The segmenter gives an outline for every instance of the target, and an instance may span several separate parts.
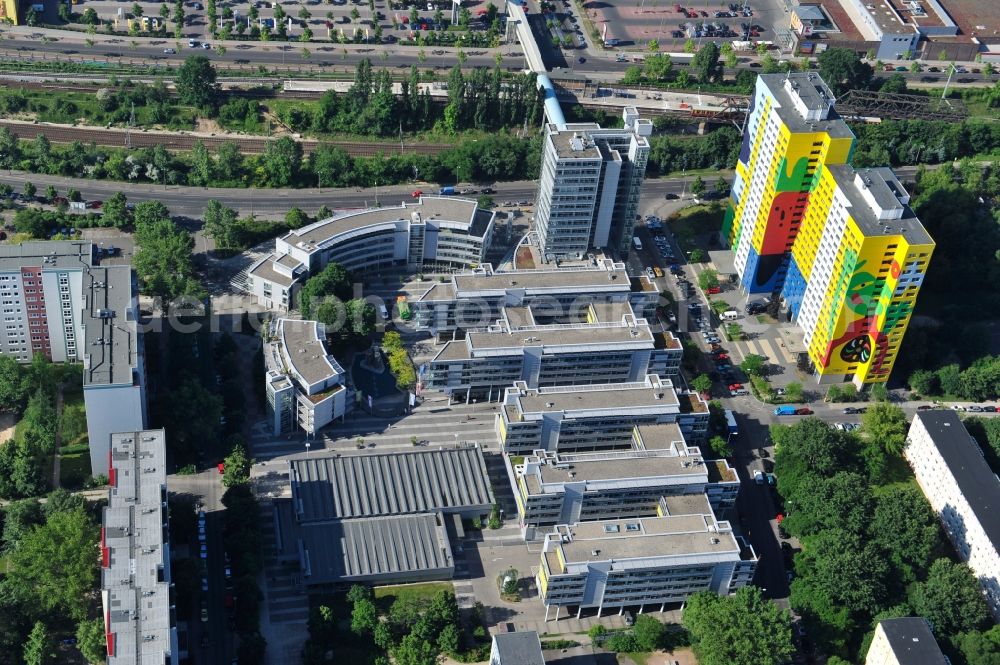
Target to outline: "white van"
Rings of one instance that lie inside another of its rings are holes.
[[[632,240],[633,240],[633,245],[636,251],[641,251],[642,249],[642,245],[641,240],[637,237],[634,236]]]
[[[731,321],[735,320],[739,318],[739,313],[735,310],[727,310],[721,314],[721,319],[725,321]]]

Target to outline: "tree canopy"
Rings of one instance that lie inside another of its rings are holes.
[[[730,596],[720,596],[711,592],[699,592],[688,599],[683,612],[683,624],[691,634],[694,648],[701,665],[776,665],[786,662],[795,652],[792,638],[791,617],[788,612],[763,599],[758,588],[746,585]]]
[[[215,69],[207,57],[200,55],[187,57],[177,72],[175,79],[175,84],[180,101],[206,111],[214,111],[218,93]]]
[[[871,66],[861,60],[853,49],[838,47],[834,47],[821,52],[817,58],[820,74],[825,82],[830,86],[836,96],[849,90],[867,88],[873,76],[873,71]]]

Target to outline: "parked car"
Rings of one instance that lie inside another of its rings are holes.
[[[987,405],[982,407],[984,413],[985,412],[993,413],[997,412],[997,407],[992,405]]]
[[[814,413],[810,408],[806,407],[802,407],[795,409],[795,415],[810,415]]]
[[[760,485],[765,485],[765,478],[764,473],[760,470],[754,470],[754,480],[755,484]]]
[[[680,197],[678,195],[672,192],[669,192],[665,194],[665,199],[668,200],[676,200]]]
[[[917,407],[918,412],[919,411],[930,410],[935,408],[935,406],[933,405],[925,404]]]
[[[706,293],[710,295],[717,294],[721,293],[721,288],[719,287],[708,287],[710,288],[706,289]]]

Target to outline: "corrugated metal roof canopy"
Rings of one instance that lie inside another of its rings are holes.
[[[299,522],[408,514],[441,510],[446,513],[458,512],[492,505],[493,501],[482,452],[478,446],[404,452],[303,458],[289,461],[292,493]]]

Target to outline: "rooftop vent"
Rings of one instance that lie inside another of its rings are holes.
[[[593,549],[591,553],[591,555],[595,557],[599,556],[600,550],[598,549]]]

